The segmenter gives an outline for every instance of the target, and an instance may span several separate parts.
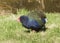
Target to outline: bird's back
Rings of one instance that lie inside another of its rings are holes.
[[[40,12],[36,11],[35,11],[28,13],[28,15],[27,16],[31,19],[36,20],[40,25],[44,25],[43,24],[45,21],[46,16],[43,12],[39,11]]]

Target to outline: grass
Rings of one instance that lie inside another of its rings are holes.
[[[48,21],[46,24],[46,28],[47,27],[49,28],[44,32],[37,32],[39,33],[34,32],[26,33],[25,31],[26,29],[21,25],[22,24],[18,22],[17,23],[16,18],[21,15],[17,14],[19,15],[12,15],[0,16],[0,43],[60,43],[60,13],[46,13],[46,14]]]

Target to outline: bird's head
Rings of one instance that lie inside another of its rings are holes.
[[[23,22],[28,18],[26,16],[21,16],[17,18],[17,21],[19,22]]]

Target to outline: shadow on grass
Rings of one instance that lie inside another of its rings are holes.
[[[34,32],[38,33],[39,32],[43,32],[41,31],[45,32],[48,28],[44,27],[46,28],[43,28],[37,31],[35,30],[26,30],[23,32],[29,33],[34,31]]]

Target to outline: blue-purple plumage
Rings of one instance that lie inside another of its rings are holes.
[[[34,30],[39,31],[43,26],[39,24],[36,20],[32,19],[31,19],[27,16],[22,16],[21,15],[20,20],[23,26],[27,28],[27,29],[31,29]],[[45,19],[42,19],[42,21],[45,25],[46,22]]]

